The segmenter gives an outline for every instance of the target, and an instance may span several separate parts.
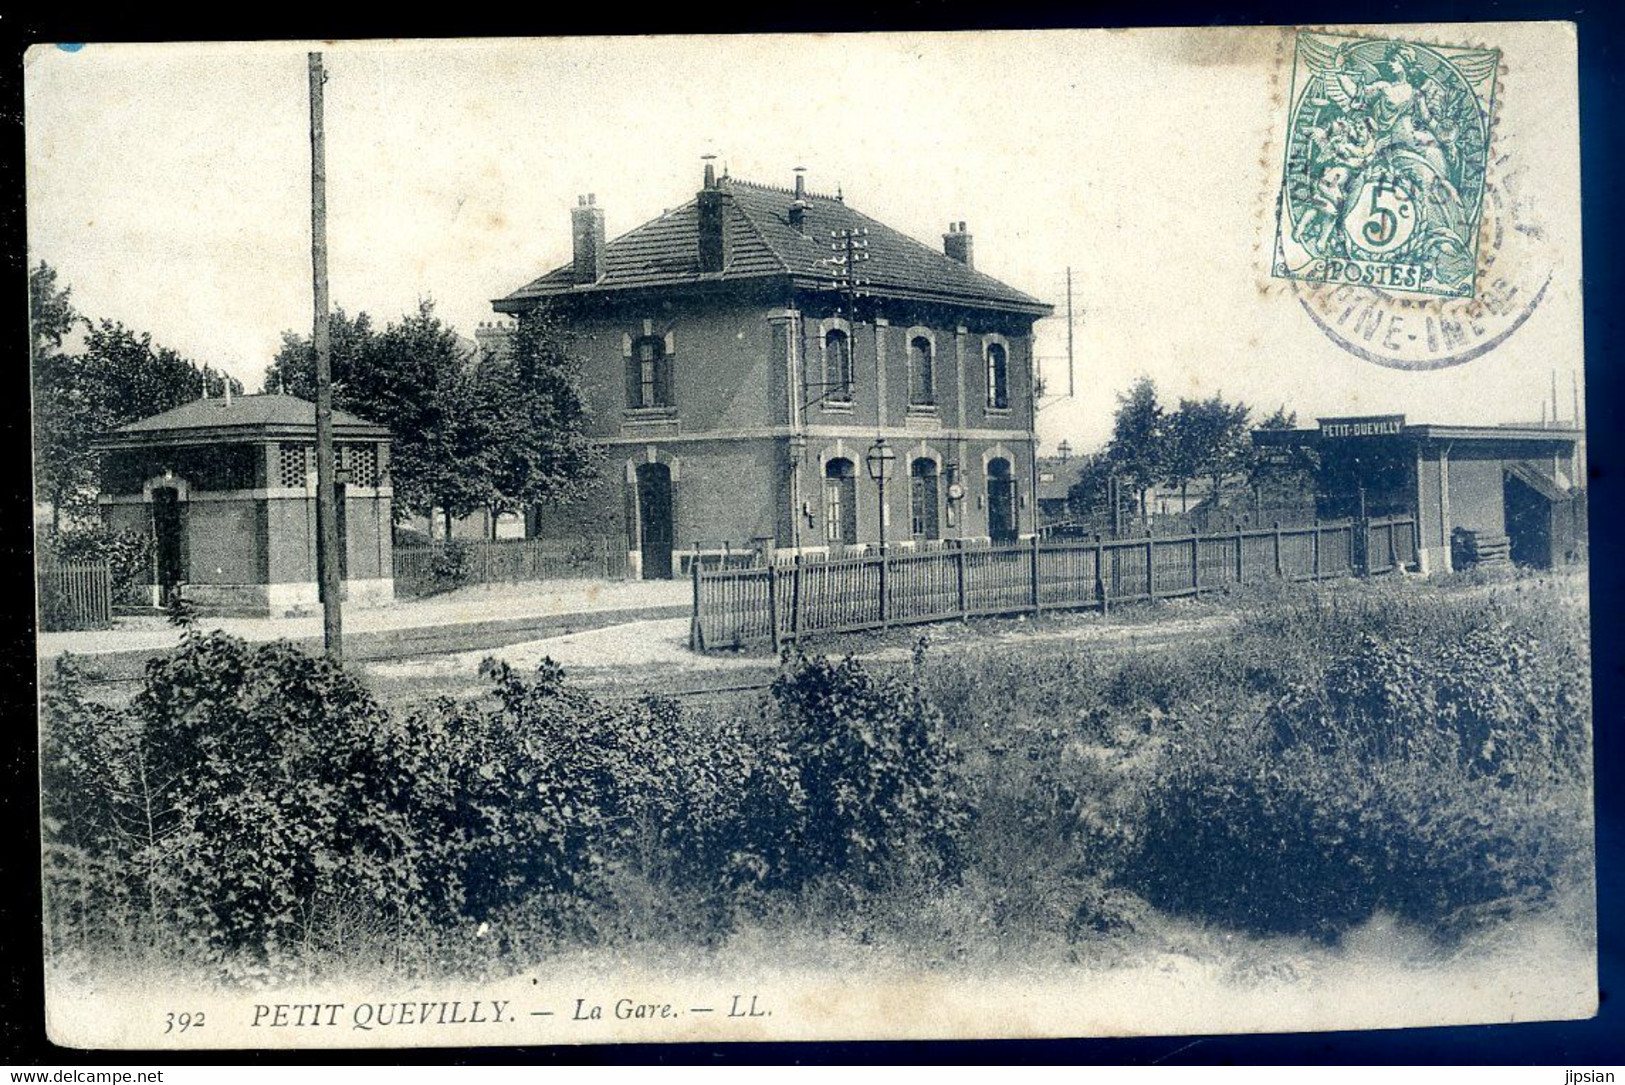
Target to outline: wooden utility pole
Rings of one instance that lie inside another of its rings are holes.
[[[316,357],[316,409],[317,515],[319,596],[323,610],[324,645],[329,658],[342,663],[342,632],[340,562],[338,549],[335,465],[333,434],[328,282],[327,271],[325,180],[325,136],[323,122],[323,87],[325,79],[321,52],[308,53],[309,79],[311,160],[312,264],[314,291],[314,317],[313,340]]]
[[[1066,270],[1067,330],[1068,388],[1068,399],[1075,398],[1074,332],[1072,282],[1072,270],[1069,265]]]

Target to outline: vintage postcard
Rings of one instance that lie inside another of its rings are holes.
[[[1377,1028],[1590,1017],[1597,999],[1576,43],[1568,23],[34,47],[25,72],[47,1032],[65,1047],[157,1050],[1130,1035]]]

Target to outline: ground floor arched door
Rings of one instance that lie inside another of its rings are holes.
[[[856,474],[854,463],[845,457],[829,460],[825,467],[824,489],[825,543],[838,546],[854,545],[857,541]]]
[[[166,486],[151,489],[151,503],[158,601],[162,605],[167,605],[186,578],[183,506],[177,488]]]
[[[938,475],[936,461],[922,457],[914,460],[910,467],[910,488],[911,536],[917,540],[926,541],[937,540],[940,536]]]
[[[994,458],[988,463],[987,498],[989,535],[994,543],[1015,542],[1018,536],[1015,483],[1009,460],[1002,458]]]
[[[671,471],[667,465],[660,463],[647,463],[637,466],[636,473],[639,543],[643,579],[670,579],[672,575],[672,561],[674,532]]]

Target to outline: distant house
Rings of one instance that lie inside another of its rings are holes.
[[[294,396],[270,394],[195,401],[122,427],[99,439],[101,474],[99,501],[104,522],[110,529],[140,531],[155,539],[155,557],[148,585],[155,607],[177,596],[215,614],[284,615],[309,611],[318,606],[314,405]],[[381,604],[394,599],[388,430],[336,409],[333,414],[338,472],[340,575],[349,601]]]
[[[542,534],[588,532],[624,535],[632,567],[646,577],[670,577],[693,555],[745,548],[809,553],[886,540],[903,546],[974,540],[1010,541],[1034,531],[1032,328],[1052,307],[974,269],[971,234],[952,223],[938,251],[850,208],[841,196],[770,186],[716,176],[708,166],[703,187],[690,202],[607,242],[604,211],[588,196],[572,210],[573,260],[493,303],[498,312],[516,317],[545,304],[561,314],[585,363],[585,389],[597,439],[609,447],[619,487],[566,509],[543,512]],[[872,479],[867,460],[881,438],[875,466],[889,463],[882,520],[880,483]]]
[[[1151,488],[1147,495],[1148,508],[1152,516],[1167,516],[1203,510],[1215,503],[1212,479],[1208,477],[1192,478],[1186,485],[1160,484]],[[1233,480],[1226,478],[1227,485]]]
[[[1087,461],[1078,457],[1042,457],[1038,460],[1036,490],[1041,522],[1053,523],[1070,518],[1069,496],[1073,485],[1079,481],[1080,474]]]

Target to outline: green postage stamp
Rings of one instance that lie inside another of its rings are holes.
[[[1279,199],[1273,276],[1452,297],[1473,296],[1499,51],[1306,32],[1297,37],[1282,187]]]

